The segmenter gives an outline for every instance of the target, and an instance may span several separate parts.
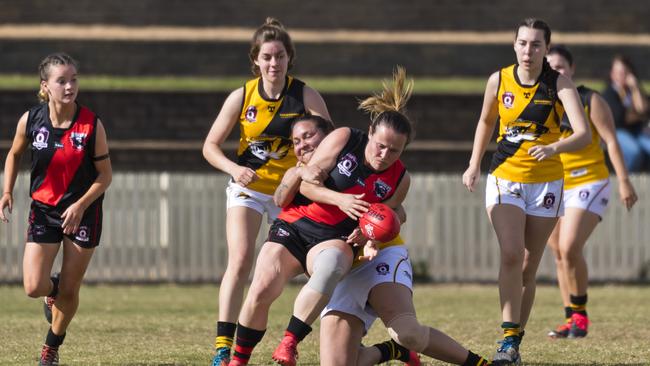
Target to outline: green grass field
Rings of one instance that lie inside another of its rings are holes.
[[[89,286],[82,287],[80,309],[70,328],[60,354],[63,365],[209,365],[216,317],[217,286],[196,286],[157,285],[145,286]],[[521,351],[525,365],[650,365],[650,328],[650,312],[647,304],[650,297],[650,287],[624,286],[599,286],[591,288],[589,310],[593,323],[588,338],[580,340],[548,340],[546,332],[562,319],[562,308],[557,291],[554,287],[543,286],[538,289],[538,297]],[[475,352],[491,356],[495,349],[499,334],[499,309],[496,285],[418,285],[414,291],[419,320],[444,331]],[[0,365],[17,365],[36,364],[48,325],[42,314],[42,300],[28,299],[19,286],[0,286]],[[288,319],[297,287],[289,287],[272,308],[271,322],[264,340],[256,349],[252,364],[270,364],[270,355],[279,340]],[[300,347],[300,365],[318,365],[318,324]],[[372,344],[387,338],[382,324],[377,321],[363,343]],[[422,358],[426,366],[443,364],[427,358]]]
[[[218,92],[229,91],[241,86],[251,76],[219,77],[185,77],[167,76],[145,77],[131,77],[88,75],[81,74],[80,79],[80,90],[155,91],[171,92],[176,91],[214,91]],[[435,78],[415,78],[414,94],[483,94],[488,75],[483,78],[459,77]],[[334,93],[338,92],[366,94],[381,89],[381,78],[351,77],[297,76],[322,93]],[[38,79],[36,75],[0,75],[0,90],[38,90]],[[604,86],[603,82],[596,80],[582,80],[577,83],[582,83],[596,90],[601,90]],[[650,81],[644,84],[646,90],[650,90]]]

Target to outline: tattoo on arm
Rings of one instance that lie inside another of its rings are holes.
[[[285,190],[289,188],[285,183],[281,183],[278,187],[276,193],[279,198],[283,197]]]

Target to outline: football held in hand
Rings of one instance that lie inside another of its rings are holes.
[[[400,221],[395,211],[386,205],[381,203],[373,203],[369,208],[369,209],[359,220],[359,226],[362,232],[367,238],[381,242],[387,242],[395,238],[400,233]]]

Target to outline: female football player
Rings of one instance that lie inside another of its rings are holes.
[[[78,308],[80,286],[95,249],[99,244],[102,228],[102,209],[103,195],[113,178],[106,135],[103,125],[94,112],[76,102],[79,89],[77,81],[78,63],[67,54],[55,53],[46,57],[39,66],[40,82],[39,98],[41,103],[25,112],[19,120],[14,140],[5,162],[3,195],[0,201],[0,219],[6,223],[5,207],[10,214],[13,204],[12,194],[23,153],[29,148],[32,156],[30,191],[32,201],[28,221],[27,242],[25,246],[23,261],[23,283],[26,294],[31,297],[45,296],[44,310],[47,320],[51,323],[41,353],[39,365],[58,365],[59,356],[58,351],[65,338],[67,329]],[[51,276],[53,264],[62,243],[63,259],[60,273]]]
[[[565,312],[565,322],[549,333],[550,338],[579,338],[587,335],[589,322],[586,309],[587,301],[588,272],[583,250],[587,240],[601,219],[608,204],[610,193],[609,174],[601,144],[601,138],[605,143],[609,157],[616,173],[620,199],[628,210],[635,204],[637,197],[634,189],[629,179],[623,156],[616,135],[612,114],[607,104],[598,93],[584,86],[578,86],[578,90],[592,133],[591,143],[586,147],[578,151],[561,153],[560,157],[564,167],[564,196],[565,214],[558,222],[548,242],[555,256],[558,281]],[[550,67],[571,80],[575,70],[572,54],[565,46],[553,46],[547,56]],[[563,118],[561,124],[562,137],[570,136],[572,131],[567,118]]]
[[[517,62],[492,74],[488,80],[482,109],[475,135],[471,159],[462,179],[469,191],[473,191],[480,176],[480,163],[498,119],[499,123],[497,146],[487,178],[486,201],[487,212],[496,233],[500,248],[499,288],[502,317],[503,339],[494,358],[496,364],[520,364],[519,345],[535,296],[535,275],[549,236],[558,218],[563,212],[563,166],[558,154],[584,147],[590,141],[590,131],[575,87],[571,81],[550,68],[545,58],[551,39],[551,30],[544,21],[528,18],[516,27],[514,46]],[[566,112],[574,133],[565,139],[560,139],[560,116]]]

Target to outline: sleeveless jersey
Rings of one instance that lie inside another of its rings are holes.
[[[393,195],[407,169],[399,159],[383,172],[376,172],[367,167],[364,162],[365,148],[368,142],[368,137],[366,133],[352,128],[349,140],[338,155],[336,164],[329,173],[324,186],[335,191],[350,194],[358,194],[365,193],[363,200],[372,203],[385,201]],[[358,221],[351,219],[336,206],[311,201],[307,204],[298,204],[294,201],[280,212],[279,218],[295,226],[300,229],[302,220],[310,221],[310,227],[321,226],[331,229],[335,228],[342,236],[350,234],[358,225]],[[395,238],[391,243],[397,245]]]
[[[563,169],[560,157],[556,155],[542,161],[538,161],[527,152],[530,147],[537,145],[548,145],[560,139],[560,117],[564,110],[557,97],[556,87],[557,79],[559,74],[545,65],[538,81],[534,86],[528,86],[522,85],[516,73],[517,65],[512,65],[500,70],[499,86],[497,93],[499,130],[497,140],[497,151],[494,153],[489,171],[493,176],[520,183],[541,183],[561,179],[563,175]]]
[[[247,82],[244,87],[244,98],[239,119],[240,131],[240,136],[238,152],[238,164],[255,170],[260,179],[247,186],[247,188],[266,194],[272,195],[279,184],[284,173],[297,162],[293,149],[291,137],[291,125],[293,120],[306,114],[303,99],[303,82],[291,77],[287,77],[284,90],[277,100],[265,99],[261,91],[262,85],[261,77]]]
[[[601,139],[593,123],[590,118],[590,108],[591,98],[595,91],[580,85],[577,89],[584,107],[586,116],[590,126],[592,134],[591,143],[584,148],[578,151],[561,153],[560,157],[564,166],[564,185],[565,189],[570,189],[583,184],[605,179],[609,177],[609,171],[606,165],[603,151],[601,147]],[[564,114],[561,123],[562,139],[570,136],[573,132],[566,114]]]
[[[64,209],[77,200],[86,193],[95,180],[98,174],[94,165],[95,142],[97,118],[95,114],[86,107],[78,105],[76,114],[70,126],[65,129],[53,127],[49,115],[49,104],[45,103],[29,109],[26,133],[32,157],[30,193],[33,200],[51,206]]]

